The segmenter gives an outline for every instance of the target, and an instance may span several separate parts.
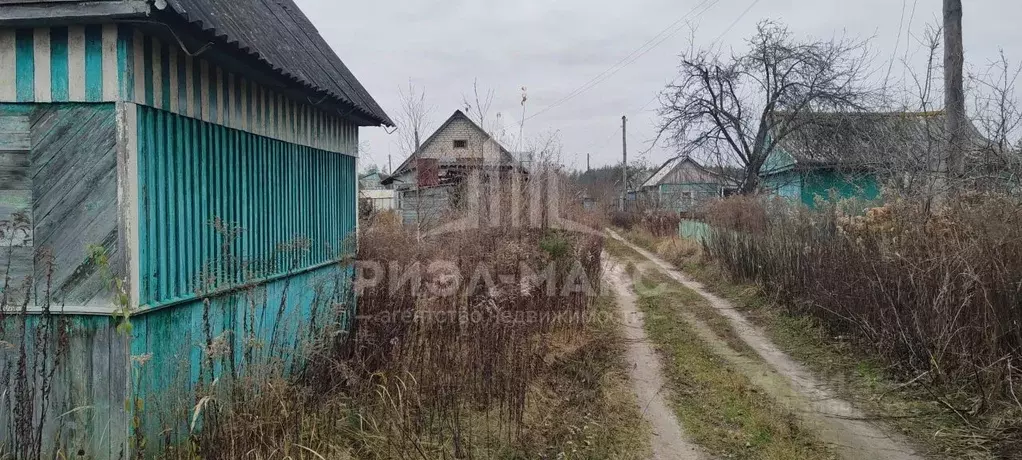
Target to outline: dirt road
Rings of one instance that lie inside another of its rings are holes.
[[[920,458],[904,437],[869,419],[848,402],[836,396],[835,392],[819,381],[807,370],[784,353],[727,301],[706,291],[701,284],[688,278],[672,266],[655,255],[632,244],[611,231],[610,235],[640,254],[666,275],[705,298],[721,316],[727,319],[737,334],[761,357],[763,361],[740,358],[736,353],[727,353],[727,347],[705,325],[693,324],[702,339],[711,342],[715,349],[721,350],[722,357],[730,361],[765,391],[799,416],[805,425],[817,433],[821,440],[832,445],[837,453],[844,459],[890,460],[914,460]]]
[[[689,442],[679,422],[667,404],[663,395],[665,385],[659,360],[645,334],[642,312],[637,309],[635,295],[631,288],[631,282],[620,265],[605,262],[604,267],[606,278],[615,293],[627,343],[626,355],[629,365],[629,377],[640,404],[643,416],[651,426],[653,435],[652,446],[653,460],[700,460],[709,458],[694,444]],[[606,254],[603,259],[607,260]]]

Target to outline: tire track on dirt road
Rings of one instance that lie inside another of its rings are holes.
[[[622,322],[623,334],[627,342],[626,357],[628,361],[630,381],[638,399],[643,416],[652,427],[652,460],[704,460],[710,458],[699,447],[689,441],[687,436],[662,394],[665,384],[660,362],[645,333],[643,315],[636,305],[636,296],[632,291],[630,283],[621,266],[608,263],[606,255],[603,257],[605,277],[613,289],[616,296],[618,312]]]
[[[666,261],[626,240],[616,233],[608,230],[610,236],[633,250],[650,262],[661,272],[706,299],[721,316],[727,319],[736,334],[763,359],[768,369],[739,360],[726,352],[723,357],[731,361],[762,386],[775,399],[792,410],[824,441],[834,446],[836,452],[844,459],[893,460],[921,460],[906,438],[872,421],[850,403],[838,397],[835,393],[782,351],[727,301],[706,291],[701,284],[688,278]],[[704,332],[710,330],[695,324],[705,340],[714,340]],[[770,381],[781,381],[782,385],[769,384]],[[764,371],[776,375],[764,375]]]

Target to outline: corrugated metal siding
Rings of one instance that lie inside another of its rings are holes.
[[[320,110],[308,101],[294,101],[251,81],[243,75],[228,72],[213,62],[186,54],[174,43],[165,43],[126,25],[97,25],[26,29],[0,29],[0,81],[14,83],[0,85],[0,102],[102,102],[129,101],[264,136],[319,149],[353,155],[357,153],[357,125],[334,112]]]
[[[346,249],[340,247],[354,231],[356,216],[355,158],[248,133],[146,107],[139,107],[138,130],[141,304],[155,307],[196,297],[198,293],[283,275],[339,259]],[[287,244],[307,240],[308,250],[290,251]],[[218,218],[226,224],[226,232],[215,229],[213,223]],[[227,235],[237,233],[232,244]]]

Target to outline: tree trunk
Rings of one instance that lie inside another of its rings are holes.
[[[752,172],[752,170],[748,169],[746,175],[743,185],[740,191],[741,195],[754,195],[758,191],[760,180],[758,173]]]

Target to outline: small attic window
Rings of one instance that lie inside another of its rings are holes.
[[[454,140],[453,143],[453,148],[458,149],[466,149],[467,147],[467,140]]]

